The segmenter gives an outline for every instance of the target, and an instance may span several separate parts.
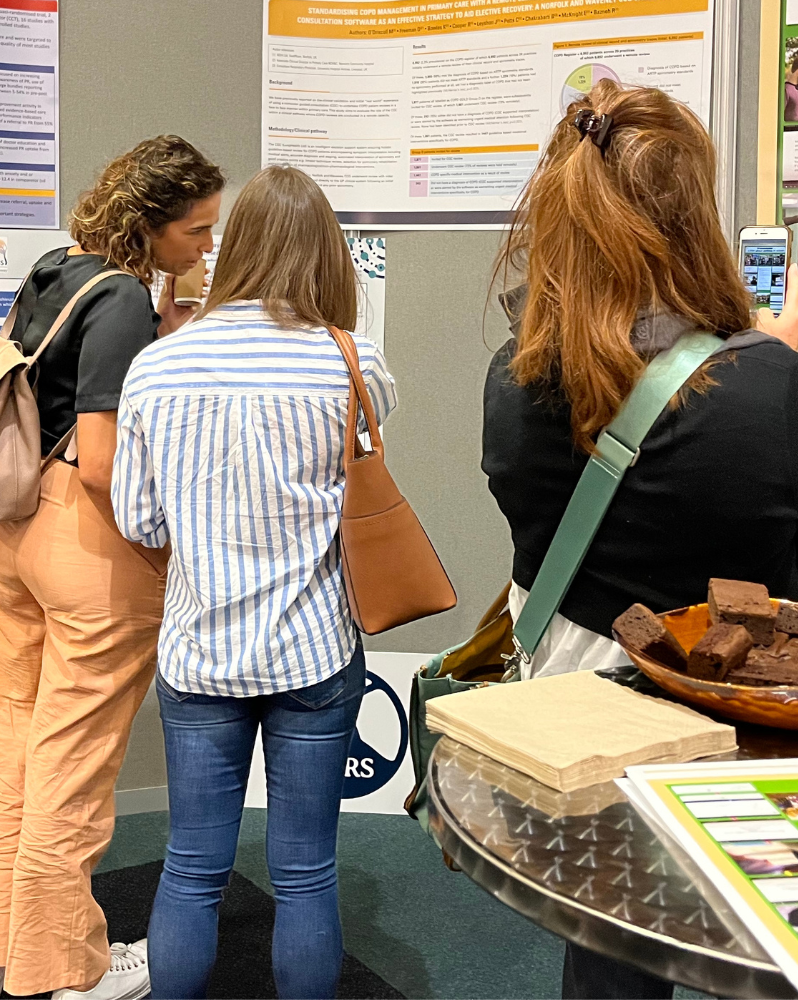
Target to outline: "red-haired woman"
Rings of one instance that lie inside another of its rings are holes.
[[[690,330],[708,331],[727,341],[727,348],[700,369],[646,437],[637,463],[628,471],[581,568],[525,675],[541,675],[626,661],[611,637],[612,620],[637,601],[657,612],[704,601],[710,576],[757,581],[781,597],[798,599],[798,355],[776,337],[751,329],[751,302],[722,233],[714,196],[715,152],[705,129],[690,110],[655,89],[624,88],[605,80],[557,126],[545,156],[522,197],[519,214],[498,265],[518,268],[528,276],[525,293],[514,296],[515,337],[494,356],[485,389],[483,467],[494,495],[511,528],[514,547],[511,610],[517,617],[601,429],[611,421],[649,360]],[[563,998],[670,997],[672,984],[574,945],[567,946]],[[778,337],[795,336],[798,274],[791,282],[781,319],[764,323]]]

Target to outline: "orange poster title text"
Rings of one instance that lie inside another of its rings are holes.
[[[344,4],[305,0],[269,0],[269,35],[274,36],[337,39],[384,39],[530,26],[590,20],[705,12],[708,8],[708,0],[542,0],[535,2],[528,0],[448,0],[408,5],[407,0],[389,0],[368,5],[361,3]]]

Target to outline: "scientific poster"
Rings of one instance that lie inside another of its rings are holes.
[[[263,164],[290,163],[310,173],[324,190],[343,225],[403,228],[495,225],[505,222],[518,194],[537,163],[552,128],[571,104],[602,78],[658,87],[687,104],[709,122],[714,0],[466,0],[265,0],[263,76]]]
[[[0,0],[0,228],[59,228],[58,75],[58,0]]]
[[[773,759],[718,762],[704,761],[683,765],[644,765],[627,768],[626,772],[635,792],[629,797],[646,819],[653,818],[655,830],[659,825],[683,847],[794,986],[798,988],[798,759]]]

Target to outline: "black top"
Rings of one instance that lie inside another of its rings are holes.
[[[776,339],[762,338],[763,342],[737,350],[711,369],[717,384],[703,396],[691,391],[686,407],[663,412],[642,444],[640,460],[627,472],[560,611],[568,620],[609,637],[613,620],[636,601],[658,612],[705,601],[710,576],[765,583],[772,596],[797,600],[796,535],[798,528],[798,354]],[[529,591],[587,458],[573,449],[567,403],[554,404],[538,383],[519,388],[506,369],[516,346],[512,340],[496,354],[489,371],[484,398],[483,470],[488,474],[490,488],[510,525],[515,549],[512,579]]]
[[[147,287],[132,275],[118,275],[101,282],[76,304],[69,318],[40,358],[37,393],[42,432],[42,451],[45,456],[75,423],[77,413],[116,410],[118,406],[123,382],[132,361],[141,350],[156,339],[160,318],[153,308]],[[30,356],[40,344],[61,310],[80,287],[103,270],[112,269],[100,255],[68,255],[66,249],[58,249],[45,254],[37,263],[20,296],[19,308],[11,339],[21,342],[26,356]]]

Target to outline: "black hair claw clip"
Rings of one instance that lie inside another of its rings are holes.
[[[604,150],[609,140],[613,121],[612,116],[606,114],[598,115],[590,109],[582,109],[576,114],[573,124],[580,134],[580,142],[589,136],[593,142],[599,149]]]

